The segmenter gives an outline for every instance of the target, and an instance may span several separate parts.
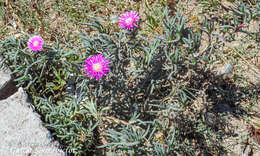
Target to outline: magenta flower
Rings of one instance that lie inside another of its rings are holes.
[[[105,59],[105,57],[101,54],[97,54],[85,60],[86,64],[85,64],[82,66],[86,68],[82,69],[85,70],[87,74],[87,76],[92,78],[96,78],[96,80],[100,80],[103,76],[108,75],[106,74],[110,71],[109,68],[109,63],[110,65],[109,59]]]
[[[119,20],[119,27],[123,28],[122,29],[126,28],[128,30],[132,29],[133,30],[139,26],[136,24],[139,20],[139,16],[137,12],[135,11],[131,11],[129,12],[125,12],[127,13],[123,14]]]
[[[34,36],[30,38],[27,44],[29,48],[33,51],[41,51],[42,49],[43,41],[42,37],[38,36]]]

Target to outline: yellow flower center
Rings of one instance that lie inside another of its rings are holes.
[[[34,46],[38,46],[39,44],[39,42],[38,41],[34,41],[33,44]]]
[[[95,63],[97,64],[93,64],[93,70],[97,71],[101,71],[102,66],[101,65],[100,63]]]
[[[132,24],[133,20],[130,16],[127,20],[126,18],[126,23],[127,25]]]

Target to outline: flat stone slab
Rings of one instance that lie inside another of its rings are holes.
[[[31,156],[62,156],[66,154],[58,147],[60,145],[56,142],[52,142],[49,136],[49,131],[43,126],[39,116],[37,113],[33,112],[33,109],[30,104],[26,101],[27,97],[25,93],[22,88],[19,88],[17,92],[13,95],[6,99],[0,101],[0,156],[26,156],[30,155]]]

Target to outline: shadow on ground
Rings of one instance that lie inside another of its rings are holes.
[[[185,103],[185,107],[186,111],[179,113],[175,119],[170,119],[170,124],[174,125],[176,129],[180,130],[180,134],[175,138],[181,140],[189,140],[194,151],[195,151],[201,155],[225,154],[227,152],[222,143],[224,137],[233,137],[238,136],[230,126],[227,120],[227,114],[229,114],[236,118],[240,118],[243,116],[248,116],[247,110],[240,104],[243,102],[255,98],[253,95],[259,94],[260,90],[259,86],[240,87],[233,82],[233,78],[226,76],[218,76],[214,73],[209,71],[205,72],[201,69],[194,67],[192,72],[184,67],[183,69],[182,77],[176,77],[177,81],[187,82],[183,88],[188,88],[189,92],[184,91],[189,98]],[[117,85],[118,90],[114,90],[108,94],[101,100],[98,103],[112,104],[105,100],[106,99],[114,98],[112,106],[111,116],[116,116],[121,120],[128,121],[136,111],[141,114],[140,119],[144,121],[151,121],[158,120],[158,116],[154,115],[151,111],[162,111],[159,109],[149,106],[149,104],[160,103],[167,97],[172,94],[174,89],[175,89],[170,81],[164,80],[168,73],[163,71],[162,66],[158,65],[153,68],[138,84],[126,84],[126,81],[117,79],[106,82],[108,88],[112,84]],[[199,110],[193,109],[194,102],[198,96],[205,98],[204,102],[199,104],[203,107]],[[165,86],[159,88],[155,85],[155,90],[151,94],[147,93],[151,90],[152,82],[160,81],[160,86]],[[180,152],[185,151],[189,151],[184,147],[180,147]],[[165,131],[165,136],[169,135],[167,131]],[[135,106],[129,105],[136,102]]]

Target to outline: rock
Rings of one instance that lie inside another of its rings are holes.
[[[50,132],[44,127],[43,128],[42,122],[38,114],[34,112],[32,108],[30,103],[26,102],[26,94],[21,87],[20,89],[19,87],[18,92],[6,99],[0,101],[0,155],[6,156],[10,155],[21,156],[26,156],[30,155],[33,156],[38,155],[45,156],[58,156],[65,155],[63,151],[57,146],[60,145],[56,142],[52,142],[48,137]]]
[[[113,23],[117,23],[118,21],[118,16],[116,15],[111,15],[110,17],[110,21]]]
[[[222,70],[218,71],[217,75],[231,74],[233,70],[233,66],[230,64],[226,64],[224,68]]]
[[[0,68],[0,100],[6,99],[7,98],[13,94],[17,91],[17,89],[14,82],[13,81],[13,80],[10,73],[12,72],[8,69],[8,68],[4,66],[5,67]],[[0,64],[1,62],[1,57],[0,59]]]
[[[7,82],[11,80],[11,78],[10,74],[9,74],[6,72],[2,70],[0,70],[0,89],[4,87]]]
[[[247,146],[246,147],[244,151],[242,155],[241,153],[241,156],[247,156],[251,155],[252,150],[250,146],[249,145]]]
[[[0,56],[0,89],[2,88],[4,84],[8,82],[11,78],[11,74],[10,76],[11,71],[8,69],[4,63],[4,59]]]

